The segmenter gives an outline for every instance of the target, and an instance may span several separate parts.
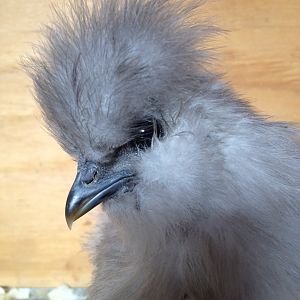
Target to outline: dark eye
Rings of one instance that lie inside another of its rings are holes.
[[[142,121],[136,122],[131,126],[129,134],[130,134],[131,138],[127,143],[117,148],[114,152],[114,157],[119,157],[131,150],[144,149],[151,147],[153,137],[155,136],[161,139],[164,135],[164,131],[161,122],[152,118],[147,118]]]
[[[141,149],[145,149],[151,147],[153,137],[155,136],[159,138],[163,137],[163,128],[160,122],[160,121],[151,118],[142,121],[136,122],[131,128],[131,133],[132,139],[128,144],[132,147],[136,147]]]

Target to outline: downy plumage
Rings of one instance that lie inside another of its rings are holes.
[[[27,64],[27,69],[33,80],[37,99],[51,132],[66,151],[78,161],[78,174],[68,199],[66,215],[69,224],[101,202],[105,213],[99,230],[91,237],[95,241],[92,251],[95,272],[88,299],[125,299],[174,300],[178,299],[223,300],[279,300],[300,299],[300,155],[299,132],[286,123],[271,122],[253,112],[247,103],[238,98],[220,76],[209,71],[206,63],[211,59],[204,42],[218,31],[213,25],[195,23],[195,15],[202,1],[160,0],[95,0],[91,8],[83,1],[77,1],[70,5],[66,15],[57,9],[56,21],[45,29],[45,38]]]

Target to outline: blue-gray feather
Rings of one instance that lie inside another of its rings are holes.
[[[44,42],[37,49],[27,68],[33,80],[37,98],[49,128],[65,150],[77,159],[100,161],[128,140],[128,130],[133,121],[150,115],[164,122],[165,137],[154,141],[151,147],[129,163],[135,164],[140,180],[134,191],[107,202],[100,230],[92,237],[96,240],[93,250],[95,271],[89,299],[206,299],[220,299],[287,300],[300,298],[300,157],[299,131],[288,124],[269,121],[253,112],[247,103],[238,98],[219,76],[207,71],[207,61],[211,59],[202,42],[218,31],[214,26],[194,23],[194,14],[200,6],[199,1],[139,0],[98,0],[89,8],[85,1],[78,1],[71,5],[67,15],[58,10],[56,21],[46,29]],[[137,201],[140,209],[135,209]]]

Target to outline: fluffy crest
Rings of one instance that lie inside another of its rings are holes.
[[[205,71],[203,59],[208,60],[207,51],[201,48],[201,42],[216,32],[215,28],[204,23],[200,25],[193,23],[193,17],[203,1],[139,0],[94,0],[90,8],[85,0],[69,3],[67,13],[55,8],[55,21],[44,30],[45,40],[35,48],[35,55],[27,61],[27,69],[33,80],[37,100],[40,105],[49,129],[66,151],[76,157],[85,152],[95,152],[99,146],[109,149],[127,138],[123,128],[128,128],[133,119],[138,118],[150,113],[157,116],[178,104],[186,93],[198,89],[201,85]]]

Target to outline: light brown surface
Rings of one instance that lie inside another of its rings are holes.
[[[78,221],[71,232],[67,228],[64,218],[64,205],[66,196],[75,174],[76,166],[42,128],[39,114],[29,90],[30,82],[20,70],[17,64],[20,56],[30,52],[30,43],[36,41],[39,26],[49,18],[49,1],[29,0],[7,0],[0,3],[0,124],[0,285],[37,286],[53,286],[64,282],[77,286],[86,285],[90,277],[90,267],[85,253],[81,250],[80,245],[84,235],[91,227],[91,215]],[[220,38],[217,44],[223,46],[220,50],[220,70],[227,72],[226,79],[231,81],[234,87],[260,110],[281,120],[300,121],[300,0],[220,0],[208,6],[206,15],[215,15],[217,23],[231,32]]]

